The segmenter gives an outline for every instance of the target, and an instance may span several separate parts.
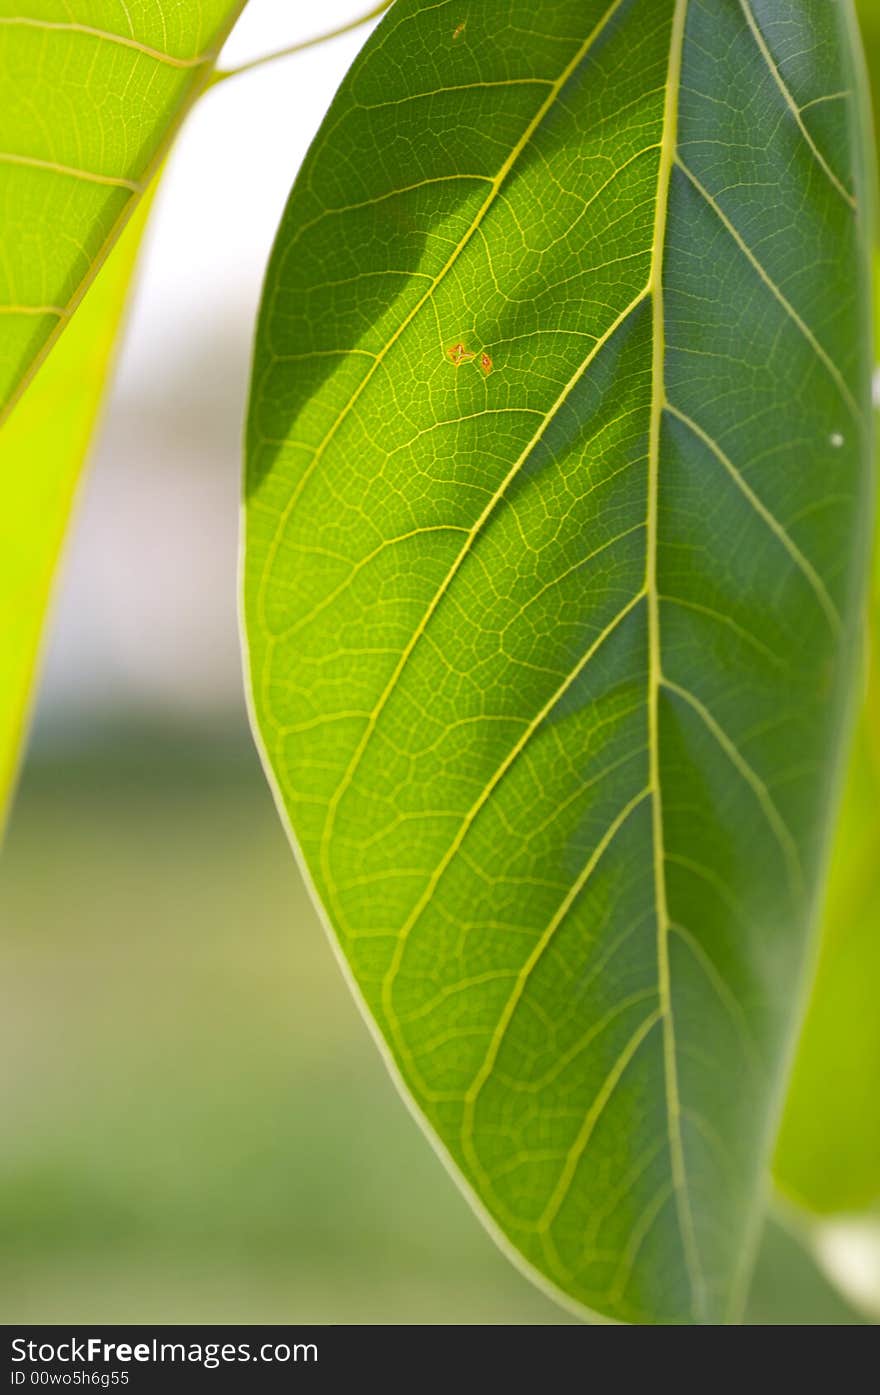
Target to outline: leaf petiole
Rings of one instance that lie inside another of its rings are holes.
[[[373,6],[368,12],[329,31],[296,43],[285,48],[259,57],[231,69],[217,69],[206,86],[211,87],[230,78],[236,77],[281,59],[289,57],[348,33],[378,18],[390,8],[394,0],[383,0],[378,4]]]

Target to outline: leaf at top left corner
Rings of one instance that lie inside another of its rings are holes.
[[[27,8],[17,0],[0,0],[0,420],[12,405],[69,318],[142,195],[183,116],[206,83],[222,43],[243,8],[245,0],[204,0],[190,4],[161,0],[132,5],[123,0],[31,0]]]
[[[12,795],[28,721],[46,618],[59,560],[82,471],[108,381],[112,358],[129,294],[150,200],[145,200],[100,273],[93,292],[44,371],[28,389],[15,413],[0,428],[0,834]]]

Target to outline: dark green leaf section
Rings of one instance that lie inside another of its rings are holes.
[[[870,365],[860,130],[846,7],[813,0],[587,0],[397,3],[345,81],[296,184],[271,262],[258,335],[248,442],[245,607],[255,717],[268,767],[348,969],[412,1099],[496,1233],[541,1278],[585,1308],[621,1321],[681,1323],[739,1317],[792,1027],[797,1014],[863,582],[868,489]]]

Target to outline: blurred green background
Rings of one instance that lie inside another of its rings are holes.
[[[124,362],[69,562],[37,727],[3,855],[0,883],[0,1084],[0,1319],[9,1322],[295,1322],[556,1323],[569,1321],[496,1251],[400,1101],[346,987],[296,869],[253,750],[241,704],[233,579],[238,486],[238,442],[259,257],[248,296],[203,315],[197,334],[180,311],[168,335],[168,310],[182,286],[163,266],[161,196],[154,259],[145,269],[144,312],[158,315],[152,330],[134,315],[132,357]],[[877,825],[858,813],[860,882],[835,871],[844,940],[826,942],[827,973],[839,983],[873,986],[851,963],[857,938],[876,946]],[[799,1256],[780,1232],[759,1275],[753,1321],[857,1322],[807,1272],[792,1280]],[[841,1161],[842,1123],[829,1131],[815,1110],[810,1149],[815,1185],[820,1147],[832,1140],[819,1182],[843,1196],[858,1174],[868,1190],[880,1171],[875,1149]],[[187,177],[168,192],[168,207],[195,221],[215,182],[197,114],[179,162]],[[830,1052],[825,1091],[845,1111],[871,1109],[871,1083],[860,1067],[858,1040],[845,1078]],[[226,112],[240,134],[243,173],[257,137],[238,98]],[[811,1111],[789,1124],[792,1157],[804,1158]],[[880,2],[863,0],[869,41],[880,46]],[[289,74],[277,77],[284,102],[292,101]],[[205,129],[225,116],[206,102]],[[853,805],[870,813],[875,785]],[[279,199],[292,172],[280,171]],[[266,214],[266,242],[278,210]],[[224,161],[237,158],[227,136]]]
[[[3,1060],[9,1065],[0,1092],[5,1141],[0,1164],[1,1310],[4,1321],[108,1321],[560,1322],[566,1319],[497,1253],[402,1105],[349,995],[303,887],[243,728],[203,741],[128,726],[112,744],[30,762],[10,831],[0,892]]]
[[[562,1324],[573,1320],[514,1270],[486,1235],[402,1104],[351,998],[299,876],[243,725],[207,737],[129,722],[94,746],[84,739],[32,755],[16,809],[0,879],[0,1052],[7,1068],[0,1081],[4,1144],[0,1158],[0,1321],[12,1322]],[[863,1321],[816,1273],[798,1244],[776,1229],[755,1283],[751,1322],[851,1324]]]

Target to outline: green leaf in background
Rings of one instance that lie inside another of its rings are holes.
[[[829,1279],[820,1265],[808,1229],[782,1213],[771,1216],[765,1227],[749,1293],[744,1320],[748,1325],[870,1325],[870,1320],[850,1304]]]
[[[11,795],[25,731],[44,623],[59,554],[67,528],[75,492],[107,380],[108,368],[127,296],[148,206],[146,200],[98,277],[93,291],[53,358],[0,431],[0,595],[4,599],[0,613],[0,832]]]
[[[864,587],[871,427],[864,124],[856,86],[852,7],[818,0],[589,0],[397,3],[347,77],[297,181],[272,259],[258,334],[249,429],[244,600],[256,722],[268,769],[347,968],[407,1092],[494,1233],[553,1291],[604,1317],[638,1323],[737,1320],[758,1228],[783,1073],[801,998]]]
[[[245,0],[199,0],[195,3],[161,0],[133,5],[123,0],[85,0],[73,7],[65,0],[0,0],[0,417],[10,406],[73,312],[145,188],[186,111],[207,81],[217,54]]]
[[[880,1105],[877,1098],[880,1075],[880,749],[880,551],[875,551],[867,647],[867,685],[850,762],[841,816],[836,831],[819,961],[809,1008],[797,1052],[774,1165],[778,1185],[802,1204],[818,1212],[861,1211],[880,1204]]]
[[[880,1077],[880,802],[880,552],[875,551],[868,651],[867,691],[856,734],[841,817],[836,834],[820,959],[809,1010],[798,1049],[774,1167],[779,1186],[817,1212],[858,1211],[880,1204],[880,1111],[877,1100],[877,1082]],[[859,8],[875,106],[875,130],[880,109],[880,9],[875,0],[861,0]],[[875,343],[875,356],[880,362],[880,343]],[[875,287],[880,284],[875,264]],[[879,306],[874,320],[880,324]]]
[[[816,1212],[861,1211],[880,1203],[880,1110],[876,1101],[880,1065],[880,885],[880,675],[880,554],[876,543],[868,645],[867,689],[851,757],[841,816],[836,830],[820,957],[806,1021],[800,1039],[774,1163],[775,1174],[780,1187]],[[873,96],[876,133],[880,101],[880,6],[876,0],[859,0],[858,8]],[[876,307],[877,270],[875,265],[875,324],[880,322]],[[875,342],[875,356],[880,362],[880,347]]]

